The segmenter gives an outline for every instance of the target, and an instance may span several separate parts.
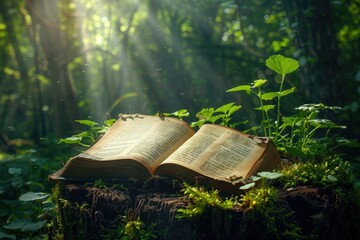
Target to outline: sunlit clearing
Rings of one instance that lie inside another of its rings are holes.
[[[210,81],[200,81],[197,86],[192,86],[190,75],[199,75],[193,68],[189,69],[184,62],[201,62],[204,67],[197,71],[207,71],[208,75],[221,79],[211,66],[215,62],[208,62],[208,56],[198,49],[196,54],[192,53],[192,58],[186,58],[187,51],[195,51],[184,47],[184,36],[180,33],[181,29],[174,29],[163,23],[172,20],[170,15],[160,15],[160,9],[141,1],[124,1],[107,4],[94,0],[90,1],[76,0],[73,4],[76,10],[78,33],[84,39],[82,44],[86,76],[87,88],[83,93],[91,96],[90,109],[93,109],[92,116],[98,119],[104,117],[110,108],[112,118],[120,112],[131,113],[143,113],[152,114],[158,111],[173,111],[183,108],[192,103],[207,90]],[[177,14],[178,9],[168,3],[167,7],[171,9],[170,14]],[[129,93],[136,93],[127,98],[121,97]],[[188,11],[193,8],[185,7],[182,11]],[[183,22],[187,21],[188,16],[184,15]],[[101,79],[95,77],[100,75]],[[156,107],[153,103],[157,103]]]

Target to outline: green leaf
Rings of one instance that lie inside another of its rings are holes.
[[[12,175],[17,176],[21,175],[22,171],[22,170],[21,168],[11,167],[8,169],[8,173]]]
[[[36,231],[44,227],[47,221],[48,220],[44,220],[34,223],[29,223],[24,225],[21,229],[21,231]]]
[[[280,93],[281,96],[285,96],[289,94],[294,92],[295,91],[295,87],[288,89],[281,92]]]
[[[236,102],[231,102],[233,103],[229,103],[221,106],[214,111],[216,112],[227,113],[230,109],[235,103]]]
[[[266,93],[261,96],[262,99],[265,100],[270,100],[274,99],[274,98],[279,96],[279,93],[277,92],[268,92],[270,93]]]
[[[249,183],[240,187],[239,189],[242,190],[246,190],[251,188],[255,186],[255,182],[250,182],[252,183]]]
[[[254,80],[253,84],[253,88],[257,88],[261,86],[267,82],[267,80],[265,79],[257,79],[259,80]]]
[[[335,138],[335,141],[339,144],[344,145],[342,146],[353,147],[360,147],[360,143],[354,140],[347,139],[343,137],[339,137]]]
[[[5,239],[16,240],[16,236],[14,235],[7,234],[3,232],[0,232],[0,239]]]
[[[328,119],[310,119],[309,122],[312,125],[310,126],[321,128],[329,128],[327,129],[335,128],[339,128],[343,129],[347,127],[343,126],[342,126],[335,123]]]
[[[261,108],[261,106],[254,109],[257,110],[268,112],[270,110],[274,109],[275,107],[275,105],[266,105],[262,106]]]
[[[40,200],[48,197],[50,194],[45,193],[41,192],[28,192],[26,193],[21,195],[19,198],[20,201],[31,201]]]
[[[97,123],[89,120],[75,120],[75,122],[77,122],[83,125],[88,125],[86,126],[92,127],[96,125],[97,125]]]
[[[116,119],[109,119],[105,121],[104,120],[104,125],[108,127],[112,126],[116,121]]]
[[[82,139],[81,137],[76,136],[72,136],[64,139],[60,139],[60,143],[75,144],[80,143]]]
[[[207,119],[211,117],[212,116],[214,112],[214,108],[203,108],[201,111],[196,114],[196,118],[197,117],[200,119]]]
[[[235,105],[233,106],[229,109],[228,114],[230,115],[242,108],[243,107],[239,105]]]
[[[246,91],[248,94],[251,93],[251,86],[249,85],[241,85],[236,87],[235,87],[228,90],[225,92],[233,92],[242,91]]]
[[[207,119],[209,121],[212,123],[214,123],[218,120],[224,117],[225,115],[224,114],[220,114],[220,115],[213,116]]]
[[[281,75],[284,75],[292,72],[298,69],[299,68],[299,64],[297,60],[290,58],[285,57],[281,55],[272,55],[274,56],[270,56],[266,61],[266,66],[277,73]]]
[[[14,220],[8,224],[2,227],[6,228],[4,229],[16,230],[21,229],[26,225],[32,223],[31,220],[27,219],[18,219]]]
[[[332,182],[337,182],[337,178],[331,175],[327,175],[327,179],[331,181]]]
[[[82,132],[78,134],[74,135],[74,137],[78,137],[80,140],[84,137],[88,137],[90,135],[88,131],[84,131],[86,132]]]
[[[173,113],[174,116],[181,117],[188,117],[190,115],[187,109],[183,109],[179,110]]]
[[[276,179],[282,177],[283,175],[282,173],[274,172],[269,172],[263,171],[265,172],[260,172],[257,174],[261,177],[268,179]]]

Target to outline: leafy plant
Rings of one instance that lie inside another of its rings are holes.
[[[60,139],[59,143],[74,144],[78,144],[84,147],[88,147],[92,144],[98,139],[100,135],[105,133],[113,124],[116,120],[114,119],[105,120],[102,126],[98,126],[98,123],[88,120],[74,120],[77,122],[88,127],[89,127],[89,129],[85,131],[75,135],[62,139]]]
[[[238,123],[230,124],[230,120],[232,119],[232,114],[233,114],[240,109],[241,109],[241,105],[237,105],[233,102],[221,106],[215,109],[213,108],[204,108],[196,114],[196,116],[199,120],[191,123],[192,128],[193,127],[199,127],[199,128],[204,124],[208,122],[213,124],[219,121],[220,121],[219,125],[234,127],[239,124],[241,124],[242,123]]]
[[[260,79],[253,81],[253,83],[246,85],[241,85],[227,90],[227,92],[233,92],[244,91],[248,93],[253,93],[259,100],[260,106],[254,109],[261,111],[262,116],[261,127],[263,130],[265,136],[274,137],[276,142],[279,135],[280,119],[281,98],[290,94],[294,92],[295,88],[293,87],[289,89],[283,90],[283,87],[286,75],[294,71],[299,67],[299,63],[295,60],[291,58],[287,58],[281,55],[274,55],[266,60],[266,66],[273,70],[281,76],[281,81],[279,91],[275,92],[263,92],[261,87],[266,83],[267,83],[267,79]],[[269,111],[274,109],[277,108],[276,120],[277,121],[273,122],[269,115]],[[272,99],[277,98],[277,105],[269,104],[265,105],[264,101],[274,100]],[[275,127],[275,131],[271,131],[273,127]]]
[[[155,228],[157,224],[152,224],[148,226],[146,226],[144,222],[139,218],[133,219],[133,215],[129,211],[128,213],[123,219],[124,224],[120,224],[117,228],[108,231],[103,235],[103,239],[110,239],[133,240],[147,240],[156,239],[158,238],[158,234]]]
[[[294,92],[295,86],[284,90],[285,77],[290,73],[296,71],[300,64],[294,59],[285,57],[281,55],[273,55],[266,60],[266,66],[280,75],[281,79],[279,90],[275,92],[267,92],[263,91],[263,87],[267,83],[267,79],[258,79],[249,84],[237,86],[226,91],[229,92],[239,92],[243,91],[249,94],[253,94],[259,99],[259,106],[253,109],[260,111],[262,119],[259,127],[252,127],[244,132],[254,131],[256,136],[256,130],[260,128],[265,136],[272,138],[280,151],[287,155],[292,157],[296,156],[304,160],[316,157],[343,145],[352,146],[360,146],[355,142],[343,138],[333,139],[329,137],[330,130],[335,129],[343,129],[346,127],[338,125],[330,120],[323,118],[319,118],[319,112],[326,110],[334,111],[341,110],[341,108],[328,106],[321,103],[315,104],[305,104],[295,109],[298,113],[291,116],[283,116],[280,111],[282,98]],[[274,120],[270,115],[270,111],[277,109]],[[263,102],[276,100],[277,105],[271,104],[266,104]],[[317,135],[321,132],[325,133],[321,138]]]

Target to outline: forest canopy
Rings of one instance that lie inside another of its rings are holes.
[[[18,1],[3,1],[0,7],[0,128],[1,144],[7,144],[14,139],[26,139],[38,144],[42,138],[53,136],[58,137],[67,136],[79,127],[74,120],[87,119],[99,122],[109,118],[115,118],[120,113],[133,113],[154,114],[158,112],[171,112],[184,108],[188,109],[193,115],[204,107],[217,107],[226,102],[237,102],[243,106],[237,118],[251,120],[256,117],[251,105],[252,98],[241,94],[227,94],[226,90],[236,85],[247,84],[258,78],[273,78],[277,75],[264,67],[265,59],[274,54],[281,54],[298,60],[300,64],[299,72],[289,75],[288,87],[296,87],[297,98],[282,104],[282,112],[290,112],[303,103],[322,103],[332,106],[340,106],[344,109],[335,117],[345,125],[353,126],[347,134],[353,138],[359,137],[360,51],[360,32],[359,28],[360,0],[318,0],[275,1],[207,0],[200,1],[184,0],[130,0],[108,1],[86,0],[22,0]],[[268,81],[269,88],[279,82]]]

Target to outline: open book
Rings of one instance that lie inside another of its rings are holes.
[[[50,180],[90,180],[112,178],[136,178],[143,181],[154,175],[177,178],[189,182],[193,182],[197,179],[201,179],[212,186],[221,190],[232,191],[242,185],[242,180],[261,171],[269,171],[275,169],[280,164],[280,155],[269,138],[259,138],[243,133],[231,128],[213,124],[205,124],[196,132],[185,122],[176,118],[140,115],[128,115],[120,117],[98,142],[84,152],[70,159],[64,167],[50,176]]]

